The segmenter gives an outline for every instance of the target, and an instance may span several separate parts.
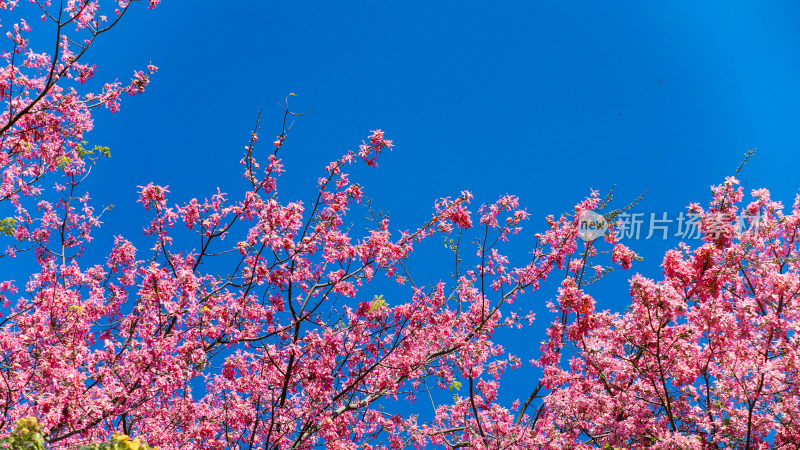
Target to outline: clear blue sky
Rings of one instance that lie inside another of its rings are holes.
[[[174,203],[213,194],[217,185],[229,193],[241,188],[239,159],[259,109],[264,109],[262,152],[280,129],[281,110],[274,103],[295,91],[294,109],[315,111],[297,120],[282,154],[288,172],[282,179],[282,200],[310,200],[321,168],[346,150],[355,148],[371,129],[383,128],[397,149],[379,159],[380,169],[350,171],[380,209],[392,212],[393,230],[412,228],[430,215],[434,199],[471,189],[478,204],[506,193],[517,194],[533,216],[527,232],[544,230],[544,216],[565,211],[594,188],[605,192],[616,182],[618,206],[648,190],[637,211],[676,214],[690,202],[707,203],[710,186],[733,174],[746,149],[759,149],[741,175],[745,188],[768,187],[789,206],[798,190],[800,135],[800,4],[795,1],[562,1],[310,2],[166,0],[156,10],[137,9],[87,56],[98,63],[98,79],[129,78],[130,71],[151,62],[161,68],[144,96],[126,99],[117,115],[100,111],[88,141],[110,147],[114,156],[96,167],[88,186],[98,204],[116,204],[96,242],[97,255],[106,255],[115,234],[138,235],[146,222],[135,202],[137,186],[152,182],[170,186]],[[602,308],[622,310],[627,302],[626,273],[619,272],[593,290]],[[633,270],[657,276],[661,254],[676,243],[652,240],[629,243],[647,259]],[[421,269],[429,265],[430,282],[449,273],[432,260],[417,260]],[[549,320],[541,305],[555,294],[552,290],[535,297],[542,325]]]
[[[397,148],[380,159],[380,169],[352,171],[379,209],[391,211],[396,229],[411,228],[429,216],[434,199],[470,188],[479,204],[505,193],[517,194],[533,215],[528,231],[543,230],[543,216],[567,210],[593,188],[604,191],[616,182],[618,206],[648,190],[637,211],[676,214],[692,201],[707,203],[710,186],[733,174],[745,151],[756,146],[758,151],[741,175],[745,188],[766,187],[790,206],[798,187],[800,136],[800,3],[778,0],[767,2],[621,1],[417,2],[258,2],[164,1],[155,11],[138,8],[88,56],[99,63],[98,79],[128,78],[129,71],[152,62],[160,68],[145,96],[127,99],[118,114],[99,112],[90,142],[110,146],[114,157],[96,167],[89,188],[99,203],[117,205],[97,239],[110,245],[112,234],[137,234],[140,228],[135,186],[152,182],[170,186],[174,202],[212,194],[217,186],[230,193],[242,186],[238,160],[259,109],[264,108],[263,135],[269,140],[279,132],[281,112],[275,103],[292,91],[295,110],[315,109],[312,115],[299,118],[282,153],[288,172],[282,179],[283,200],[310,199],[322,166],[346,150],[355,148],[371,129],[383,128]],[[661,253],[676,243],[652,240],[630,243],[648,259],[635,269],[657,275]],[[626,299],[604,298],[600,303],[616,310]],[[629,274],[620,274],[622,288]]]

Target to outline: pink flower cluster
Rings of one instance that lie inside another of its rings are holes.
[[[617,265],[627,270],[639,256],[617,241],[612,227],[604,240],[580,240],[580,214],[605,206],[596,191],[574,207],[574,213],[548,217],[526,261],[512,261],[505,249],[531,216],[515,196],[505,195],[472,211],[470,192],[435,201],[432,217],[413,230],[393,230],[392,221],[363,204],[364,192],[343,170],[360,161],[376,167],[379,154],[394,145],[379,131],[326,167],[311,202],[287,201],[278,195],[282,164],[277,152],[289,142],[285,128],[262,160],[257,157],[258,124],[242,157],[246,190],[231,196],[219,191],[209,197],[173,204],[166,186],[140,185],[144,240],[152,244],[147,251],[119,235],[104,261],[92,261],[87,249],[101,217],[81,187],[90,153],[80,142],[91,127],[91,109],[103,104],[114,111],[120,93],[141,93],[155,67],[136,73],[130,87],[112,83],[98,94],[78,94],[77,87],[94,75],[94,67],[78,61],[101,31],[116,23],[133,2],[116,1],[110,26],[97,1],[72,0],[58,6],[37,2],[46,23],[56,21],[60,44],[56,55],[37,54],[27,47],[28,22],[20,21],[9,34],[0,81],[2,139],[0,201],[9,201],[16,214],[0,221],[1,238],[11,243],[3,255],[36,267],[24,283],[0,280],[0,402],[2,431],[29,415],[39,419],[49,449],[64,449],[107,440],[115,433],[137,436],[159,449],[387,449],[439,447],[487,449],[634,448],[788,448],[800,440],[799,329],[800,195],[789,213],[764,190],[753,191],[749,204],[734,177],[713,188],[709,206],[689,205],[705,222],[743,210],[762,217],[762,225],[737,236],[733,223],[723,223],[695,249],[684,244],[665,254],[661,281],[635,275],[630,278],[630,307],[622,314],[599,310],[589,287]],[[534,323],[531,301],[540,301],[550,309],[544,342],[522,355],[508,353],[502,340]],[[415,249],[436,237],[444,238],[454,260],[434,283],[425,285],[431,268],[407,264]],[[505,373],[522,367],[524,358],[542,374],[525,387],[527,397],[504,401]],[[558,286],[554,297],[525,295],[539,291],[549,277]],[[39,185],[45,175],[62,177],[51,191]],[[420,414],[400,414],[398,402],[411,402]],[[87,39],[60,36],[68,24]],[[16,8],[17,2],[0,0],[0,9]]]

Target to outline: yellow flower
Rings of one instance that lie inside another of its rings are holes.
[[[122,448],[126,450],[151,450],[151,448],[148,445],[141,442],[140,438],[136,438],[131,441],[129,436],[122,434],[114,434],[114,441],[122,445],[121,449]],[[156,447],[152,450],[158,450]]]

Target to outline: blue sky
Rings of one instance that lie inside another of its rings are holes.
[[[394,230],[413,228],[430,216],[434,200],[469,188],[475,195],[476,205],[507,193],[517,194],[533,217],[519,243],[530,243],[530,234],[545,229],[544,216],[568,210],[593,188],[604,192],[617,183],[617,206],[649,191],[635,210],[675,216],[690,202],[707,203],[710,186],[733,174],[745,150],[759,149],[740,176],[746,188],[767,187],[789,206],[797,193],[800,139],[800,28],[800,4],[793,1],[668,1],[369,2],[165,1],[156,10],[137,8],[87,56],[99,65],[98,79],[128,79],[131,72],[151,62],[160,68],[144,96],[126,99],[117,115],[99,111],[89,142],[111,147],[112,159],[98,163],[87,185],[98,205],[115,204],[95,242],[95,255],[106,255],[115,235],[137,236],[147,221],[136,201],[137,186],[152,182],[170,186],[173,203],[222,191],[238,192],[243,186],[238,162],[258,111],[263,108],[263,152],[280,129],[281,110],[275,104],[292,91],[295,111],[315,110],[297,121],[281,153],[288,172],[281,178],[282,200],[310,200],[323,166],[381,127],[397,148],[379,160],[379,170],[357,168],[350,171],[379,209],[391,212]],[[601,307],[621,311],[627,303],[626,281],[633,272],[618,272],[592,290]],[[632,269],[657,277],[661,254],[678,241],[640,240],[629,244],[646,258]],[[432,280],[448,277],[440,258],[423,250],[414,264]],[[551,289],[533,298],[543,324],[549,321],[542,305],[555,294]],[[528,249],[521,245],[508,251],[523,256]]]
[[[239,157],[260,108],[264,110],[262,135],[270,139],[279,132],[281,111],[275,104],[293,91],[293,109],[314,112],[298,119],[281,154],[288,170],[281,182],[283,200],[309,200],[322,167],[346,150],[355,148],[371,129],[382,128],[397,148],[381,158],[379,169],[352,169],[378,209],[391,212],[396,229],[410,229],[429,216],[434,199],[471,189],[478,204],[508,192],[519,196],[533,217],[527,231],[542,231],[544,216],[567,210],[593,188],[604,192],[617,183],[617,206],[648,190],[637,211],[675,216],[691,201],[708,202],[710,186],[733,174],[746,149],[759,149],[740,176],[746,189],[765,186],[790,206],[797,189],[800,106],[800,37],[796,25],[800,7],[795,1],[747,2],[632,1],[604,2],[389,2],[191,2],[164,1],[155,11],[138,8],[88,56],[99,63],[98,79],[128,78],[130,71],[151,62],[161,68],[144,96],[126,100],[117,114],[98,113],[90,142],[109,146],[114,157],[96,167],[88,188],[99,203],[117,205],[97,239],[110,245],[113,234],[138,234],[141,219],[135,188],[151,181],[170,187],[175,202],[241,188]],[[634,269],[656,276],[661,253],[676,241],[641,240],[630,245],[647,258]],[[619,274],[612,297],[598,300],[614,310],[624,305],[627,274]]]

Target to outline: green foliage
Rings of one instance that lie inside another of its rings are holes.
[[[10,435],[0,440],[0,448],[6,448],[12,450],[45,450],[41,427],[34,418],[25,418],[18,421],[14,430]]]
[[[84,445],[79,447],[76,450],[157,450],[157,447],[153,449],[146,444],[141,442],[139,438],[131,440],[127,435],[115,435],[110,443]]]
[[[8,217],[0,220],[0,234],[3,234],[7,236],[13,236],[15,232],[18,223],[16,219],[12,217]]]
[[[462,385],[463,384],[459,381],[456,380],[452,382],[448,388],[448,391],[452,392],[453,388],[454,389],[459,392]]]
[[[451,251],[455,254],[457,263],[461,263],[462,261],[459,254],[459,247],[458,242],[460,241],[454,241],[454,239],[445,237],[444,242],[444,247]]]
[[[376,295],[373,300],[371,305],[369,309],[369,312],[373,312],[378,311],[378,312],[387,307],[388,307],[388,303],[383,299],[383,295]]]
[[[93,165],[100,156],[108,158],[112,155],[108,147],[96,145],[91,149],[87,149],[83,146],[87,144],[87,141],[82,141],[75,150],[80,158],[89,160]],[[63,169],[67,167],[72,160],[72,159],[64,154],[57,159],[58,166]]]
[[[45,441],[43,435],[43,430],[35,418],[23,418],[17,422],[16,426],[9,436],[0,439],[0,448],[12,450],[46,450]],[[80,446],[75,450],[158,450],[157,447],[153,448],[142,442],[138,438],[131,440],[128,436],[116,433],[110,442],[99,444],[93,444]]]
[[[92,162],[96,161],[97,157],[102,156],[107,158],[111,156],[110,149],[107,147],[95,145],[91,150],[87,150],[82,146],[88,143],[84,140],[77,148],[78,155],[82,158],[88,157]]]
[[[57,161],[58,165],[61,169],[63,169],[67,167],[71,161],[71,159],[67,156],[63,156],[63,155],[59,157],[58,157]]]

